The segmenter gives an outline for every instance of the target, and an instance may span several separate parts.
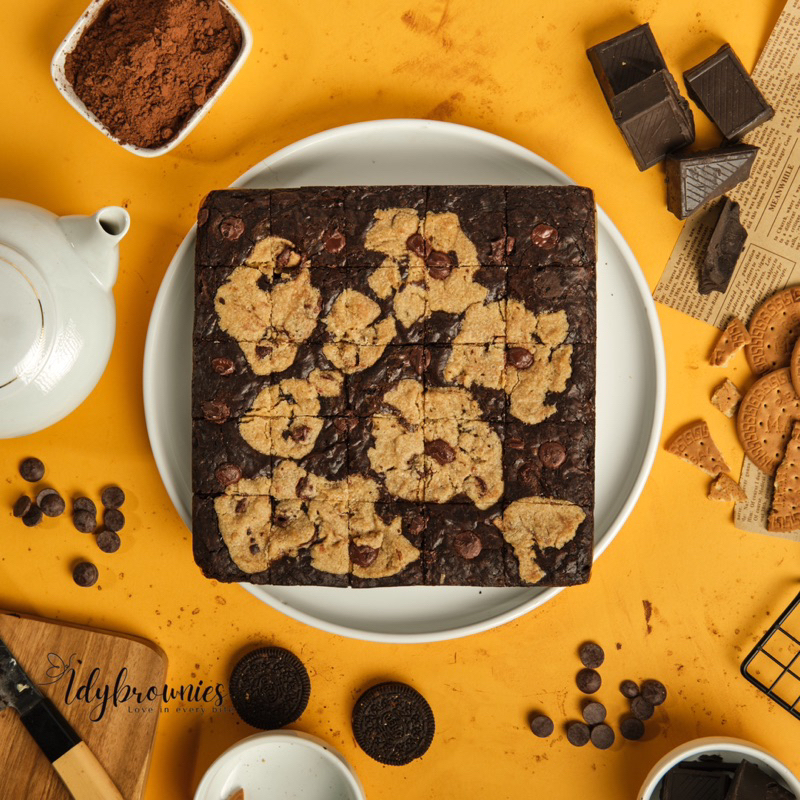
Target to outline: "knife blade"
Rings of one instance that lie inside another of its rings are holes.
[[[76,800],[124,800],[102,766],[51,701],[43,695],[26,674],[4,641],[0,637],[0,713],[10,707],[19,714],[21,721],[60,776],[65,785]]]

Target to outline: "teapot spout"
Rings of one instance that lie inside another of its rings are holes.
[[[61,217],[58,221],[66,237],[76,254],[85,264],[98,282],[106,291],[110,291],[116,281],[119,261],[118,243],[128,232],[130,225],[130,216],[124,208],[111,206],[103,208],[90,217],[76,215]]]

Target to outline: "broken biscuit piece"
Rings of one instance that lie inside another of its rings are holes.
[[[712,482],[709,487],[708,496],[710,500],[725,502],[743,502],[748,500],[747,495],[740,485],[728,475],[724,473],[720,473]]]
[[[707,423],[701,419],[680,428],[667,442],[665,446],[667,451],[679,457],[710,475],[715,476],[722,472],[728,473],[730,470],[722,455],[712,440]]]
[[[715,388],[711,397],[711,403],[727,417],[733,418],[742,396],[738,389],[729,379],[726,379]]]
[[[767,530],[775,532],[786,532],[800,530],[800,421],[795,421],[793,425],[790,439],[787,443],[784,457],[777,470],[774,481],[772,503],[767,524]]]
[[[729,323],[716,342],[709,359],[712,366],[726,367],[736,353],[751,342],[751,337],[744,325],[738,318],[734,317]]]

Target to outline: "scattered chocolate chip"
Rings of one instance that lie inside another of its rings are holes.
[[[631,710],[634,716],[640,720],[644,721],[649,719],[653,716],[654,710],[654,706],[642,696],[637,696],[631,700]]]
[[[86,588],[93,586],[97,582],[99,575],[97,567],[93,564],[89,562],[80,562],[73,568],[73,580],[78,586]]]
[[[645,731],[645,727],[643,722],[635,717],[625,717],[620,724],[620,734],[626,739],[634,741],[641,739]]]
[[[408,356],[408,360],[415,372],[419,375],[423,375],[425,371],[429,366],[431,362],[431,350],[422,346],[412,347]]]
[[[257,543],[253,543],[249,545],[249,550],[252,555],[256,555],[261,552],[261,548],[260,547]]]
[[[78,531],[84,533],[91,533],[95,531],[96,527],[96,516],[89,511],[79,510],[73,513],[73,524]]]
[[[230,418],[230,410],[226,403],[219,401],[207,401],[202,404],[202,410],[204,418],[208,421],[217,424],[222,424]]]
[[[557,244],[559,240],[559,235],[557,229],[552,226],[545,223],[541,223],[535,226],[531,234],[531,241],[535,246],[545,250],[552,250]]]
[[[290,430],[289,434],[291,439],[296,442],[304,442],[308,440],[308,436],[311,431],[310,427],[306,425],[298,425]]]
[[[295,251],[290,247],[285,247],[277,257],[276,260],[276,266],[280,267],[280,268],[288,266],[290,262],[292,256]]]
[[[235,367],[234,362],[230,359],[223,357],[216,357],[211,360],[212,369],[219,375],[226,376],[234,373]]]
[[[217,481],[223,488],[239,481],[242,477],[242,471],[238,466],[231,464],[222,464],[215,472],[215,477]]]
[[[15,502],[12,510],[13,516],[19,518],[24,516],[28,512],[31,507],[32,503],[31,499],[27,496],[21,495]]]
[[[579,722],[570,722],[567,727],[567,738],[570,743],[571,744],[577,747],[585,746],[590,740],[590,729],[585,723]]]
[[[621,693],[628,699],[633,699],[639,695],[639,688],[637,683],[631,680],[627,679],[622,681],[619,688]]]
[[[593,745],[597,748],[603,750],[610,748],[614,744],[615,736],[613,729],[605,723],[601,723],[592,728],[590,736]]]
[[[456,453],[452,446],[442,439],[436,439],[434,440],[425,442],[424,449],[425,454],[437,461],[441,465],[452,463],[456,457]]]
[[[329,235],[324,242],[324,247],[327,252],[332,253],[339,253],[344,249],[346,242],[345,236],[337,231]]]
[[[205,208],[201,208],[198,214],[197,221],[198,227],[204,226],[207,222],[209,218],[209,213],[208,209],[204,207]]]
[[[120,538],[117,532],[110,530],[101,530],[96,537],[96,543],[100,550],[106,553],[114,553],[120,548],[121,544]]]
[[[367,568],[374,563],[378,555],[378,549],[369,547],[365,545],[359,545],[351,542],[350,547],[350,558],[352,563],[362,568]]]
[[[228,217],[221,222],[219,226],[220,235],[224,238],[230,241],[236,241],[243,235],[245,228],[244,222],[240,218],[234,217]]]
[[[647,701],[654,706],[662,705],[665,701],[667,696],[667,690],[663,683],[657,680],[647,680],[642,683],[641,690],[641,696]]]
[[[525,446],[524,440],[520,437],[513,436],[506,439],[505,442],[507,448],[515,450],[523,450]]]
[[[467,560],[472,560],[479,556],[483,548],[480,537],[472,531],[461,531],[453,536],[453,548],[458,555]]]
[[[95,503],[87,497],[81,496],[73,500],[73,513],[79,511],[85,511],[90,512],[94,517],[97,511]]]
[[[43,463],[40,459],[34,457],[30,457],[23,460],[20,465],[19,470],[21,477],[28,482],[38,482],[44,477],[45,471],[45,467]]]
[[[452,270],[450,266],[429,266],[428,271],[431,278],[438,280],[444,280],[448,278]]]
[[[408,524],[407,529],[408,533],[412,535],[418,535],[424,532],[427,527],[427,519],[422,515],[415,515]]]
[[[244,513],[247,509],[248,503],[246,498],[240,498],[237,502],[234,509],[235,513],[239,515]]]
[[[116,532],[121,531],[125,524],[125,518],[122,512],[118,509],[114,508],[110,508],[105,511],[103,521],[106,528],[111,531]]]
[[[120,487],[112,485],[105,488],[101,495],[101,501],[103,506],[108,509],[116,509],[122,506],[125,501],[125,493]]]
[[[41,491],[37,497],[37,504],[44,514],[49,517],[58,517],[65,511],[66,505],[65,501],[58,492],[52,489],[48,489]]]
[[[506,355],[506,360],[507,364],[519,370],[524,370],[530,368],[534,362],[534,357],[530,351],[521,347],[512,347],[507,350]]]
[[[600,689],[602,682],[600,674],[593,669],[587,668],[580,671],[576,677],[576,684],[580,691],[586,694],[592,694]]]
[[[603,649],[597,644],[593,642],[585,642],[579,649],[579,657],[582,664],[586,667],[592,669],[596,669],[603,664],[605,657]],[[560,444],[555,442],[547,444]],[[540,457],[542,456],[540,446]]]
[[[530,718],[530,727],[532,732],[538,737],[545,738],[551,735],[554,731],[554,723],[547,715],[539,714]]]
[[[353,416],[344,416],[335,418],[333,423],[335,428],[342,433],[354,430],[358,425],[358,419]]]
[[[596,725],[605,721],[607,714],[605,706],[598,702],[589,702],[584,707],[582,713],[583,717],[587,724],[592,725]]]
[[[455,259],[448,253],[442,251],[432,250],[426,258],[426,265],[430,268],[445,268],[452,269],[456,264]]]
[[[43,515],[41,509],[33,503],[26,513],[22,517],[22,522],[28,527],[35,527],[42,521]]]
[[[258,344],[255,348],[255,354],[259,359],[263,359],[271,355],[273,351],[273,347],[266,345]]]
[[[431,252],[431,247],[428,241],[419,233],[413,233],[406,241],[406,245],[407,249],[422,258],[426,258]]]

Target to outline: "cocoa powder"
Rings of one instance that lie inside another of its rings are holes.
[[[65,70],[67,79],[85,105],[120,142],[144,148],[159,148],[175,137],[193,114],[213,95],[240,51],[242,43],[241,29],[228,11],[216,0],[109,0],[66,58]]]

